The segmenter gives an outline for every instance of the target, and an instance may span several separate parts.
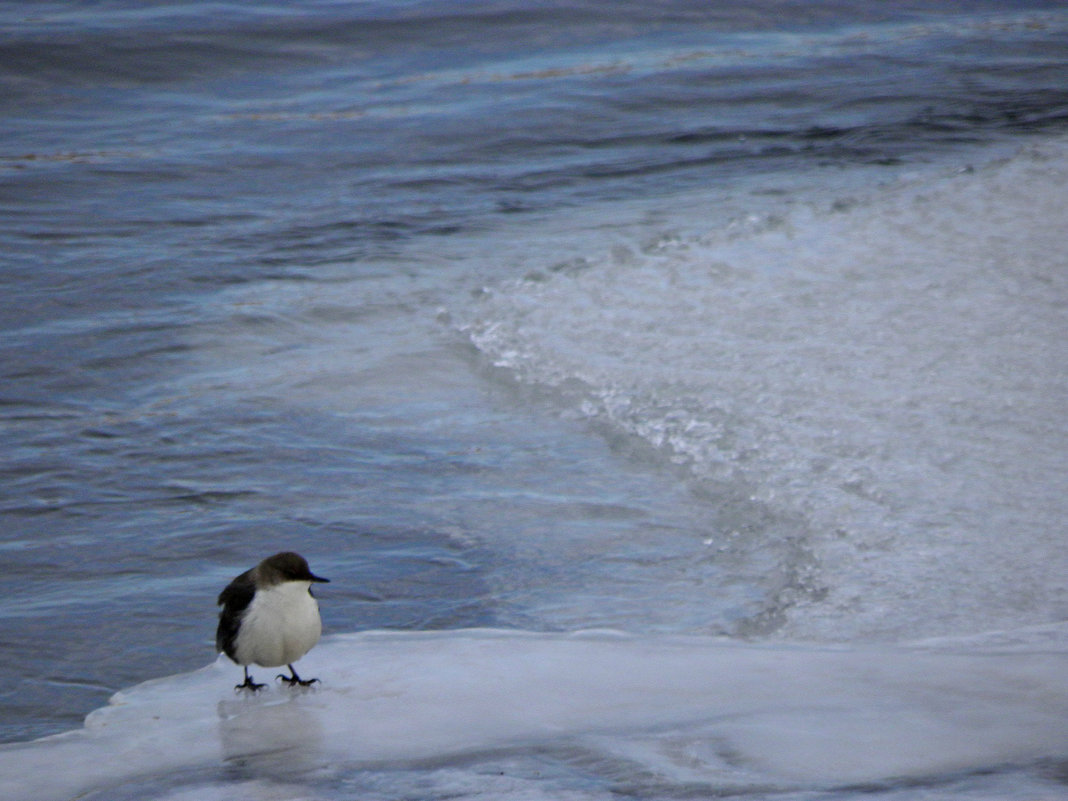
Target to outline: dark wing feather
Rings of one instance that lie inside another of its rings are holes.
[[[222,606],[216,636],[216,645],[217,651],[225,652],[230,658],[234,658],[235,642],[241,620],[255,593],[255,585],[252,579],[252,569],[235,578],[219,595],[217,603]]]

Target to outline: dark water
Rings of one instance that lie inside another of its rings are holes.
[[[495,233],[524,218],[697,190],[718,191],[740,176],[919,166],[968,148],[1063,132],[1068,122],[1068,14],[1061,3],[669,3],[437,2],[392,3],[3,4],[0,8],[0,332],[1,547],[9,584],[0,608],[0,741],[22,740],[71,728],[116,690],[144,679],[196,668],[212,658],[214,596],[230,577],[276,549],[297,547],[333,582],[323,594],[327,629],[591,626],[738,633],[774,624],[764,572],[780,587],[789,549],[733,553],[709,569],[724,587],[682,613],[655,611],[665,595],[697,597],[688,548],[728,527],[791,533],[798,525],[752,505],[708,500],[651,455],[553,414],[551,405],[486,365],[447,322],[451,307],[514,268],[491,258]],[[618,576],[590,562],[607,554],[620,560]]]
[[[368,257],[394,254],[411,239],[485,226],[498,215],[705,186],[741,172],[920,159],[941,148],[1064,126],[1066,115],[1062,19],[1055,4],[1014,4],[1011,16],[997,3],[895,5],[893,13],[869,3],[767,3],[763,4],[623,3],[305,4],[254,11],[231,5],[188,4],[65,11],[7,9],[3,23],[5,234],[11,269],[30,288],[92,281],[101,295],[141,305],[150,298],[243,280],[314,275],[321,265],[345,263],[349,275]]]

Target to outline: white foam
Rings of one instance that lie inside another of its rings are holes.
[[[103,798],[150,779],[157,797],[217,797],[222,787],[240,797],[343,797],[336,783],[363,770],[401,770],[413,764],[460,767],[489,754],[506,762],[529,752],[556,753],[602,783],[656,780],[661,789],[682,786],[829,787],[903,777],[933,776],[1068,755],[1068,656],[1063,629],[1055,635],[1060,648],[962,653],[935,647],[860,649],[748,646],[717,639],[632,637],[609,633],[547,634],[479,630],[429,633],[366,633],[331,637],[299,664],[302,674],[320,676],[321,688],[303,693],[274,687],[254,697],[236,697],[232,688],[241,672],[225,659],[194,673],[155,680],[116,695],[109,706],[90,715],[83,730],[0,749],[0,796],[10,801],[62,799],[98,792]],[[516,787],[498,797],[540,797],[521,776],[502,769]]]
[[[616,243],[570,269],[543,270],[487,293],[463,324],[475,345],[524,380],[560,388],[583,416],[650,442],[722,493],[743,493],[801,522],[814,563],[812,592],[794,598],[782,631],[793,636],[902,638],[1042,623],[1068,616],[1068,549],[1063,548],[1063,522],[1068,516],[1068,434],[1063,415],[1068,396],[1068,282],[1064,246],[1068,184],[1068,143],[1054,140],[1029,146],[1014,157],[950,175],[944,168],[881,186],[807,195],[790,186],[784,196],[753,195],[754,214],[719,226],[714,197],[707,201],[707,232],[651,239],[658,222],[612,232]]]

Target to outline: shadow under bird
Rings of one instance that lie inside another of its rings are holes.
[[[257,691],[266,685],[254,682],[249,673],[249,665],[254,664],[264,667],[287,666],[291,675],[278,674],[278,678],[290,685],[309,686],[319,679],[301,679],[291,664],[306,654],[319,640],[321,633],[321,620],[318,603],[311,592],[311,583],[330,581],[312,573],[305,558],[294,552],[281,552],[263,560],[255,567],[237,576],[219,595],[217,602],[221,606],[215,646],[237,664],[244,667],[244,682],[234,689]]]

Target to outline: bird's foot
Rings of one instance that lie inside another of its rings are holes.
[[[287,665],[292,675],[288,676],[284,674],[278,674],[277,678],[291,687],[298,686],[305,687],[309,687],[318,682],[319,678],[313,678],[305,680],[300,678],[291,665]]]
[[[250,676],[246,676],[245,681],[241,684],[235,685],[235,690],[238,691],[247,690],[253,693],[255,693],[266,686],[264,683],[255,683]]]

